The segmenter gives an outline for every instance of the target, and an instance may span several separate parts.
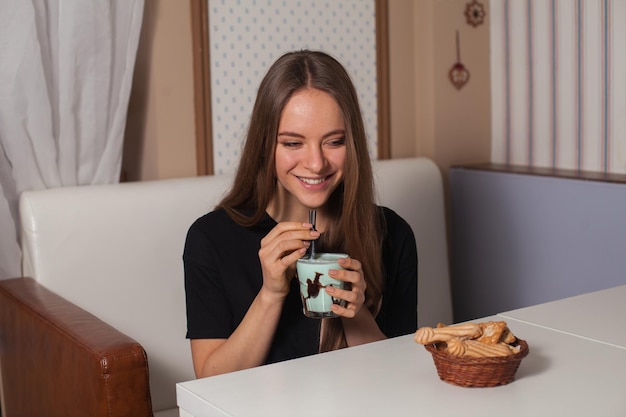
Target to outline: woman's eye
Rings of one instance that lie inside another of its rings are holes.
[[[341,147],[339,146],[344,146],[346,141],[344,137],[339,138],[333,139],[328,142],[327,142],[330,146]]]
[[[293,148],[297,147],[302,143],[295,141],[283,141],[285,142],[281,142],[281,145],[288,148]]]

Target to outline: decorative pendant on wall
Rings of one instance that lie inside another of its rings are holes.
[[[472,0],[471,2],[466,4],[465,14],[467,23],[472,26],[476,27],[484,23],[484,21],[486,14],[483,4],[482,4],[476,0]]]
[[[448,75],[450,80],[455,87],[459,90],[469,81],[470,75],[469,71],[465,67],[461,62],[460,55],[460,47],[459,32],[457,29],[456,34],[456,45],[457,61],[450,70]]]

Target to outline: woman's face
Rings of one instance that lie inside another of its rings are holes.
[[[343,180],[346,155],[346,131],[342,113],[335,99],[327,93],[314,89],[305,89],[294,94],[288,101],[283,110],[279,123],[275,156],[275,166],[278,183],[278,198],[283,199],[280,203],[282,207],[292,213],[307,209],[321,208],[328,200],[331,194]]]

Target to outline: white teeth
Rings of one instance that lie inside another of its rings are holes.
[[[306,184],[315,185],[322,183],[326,178],[325,176],[324,178],[312,179],[300,177],[299,179]]]

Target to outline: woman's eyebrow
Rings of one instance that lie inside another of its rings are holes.
[[[284,132],[280,132],[279,131],[278,136],[286,136],[300,138],[304,138],[304,136],[294,132],[286,131]]]
[[[337,135],[345,135],[345,130],[343,129],[337,129],[327,133],[322,137],[325,138],[326,138]]]
[[[305,138],[305,136],[301,134],[295,132],[287,131],[283,131],[285,132],[280,132],[279,131],[278,136],[285,136],[299,138]],[[322,138],[326,138],[337,135],[345,135],[345,130],[343,129],[337,129],[324,134]]]

